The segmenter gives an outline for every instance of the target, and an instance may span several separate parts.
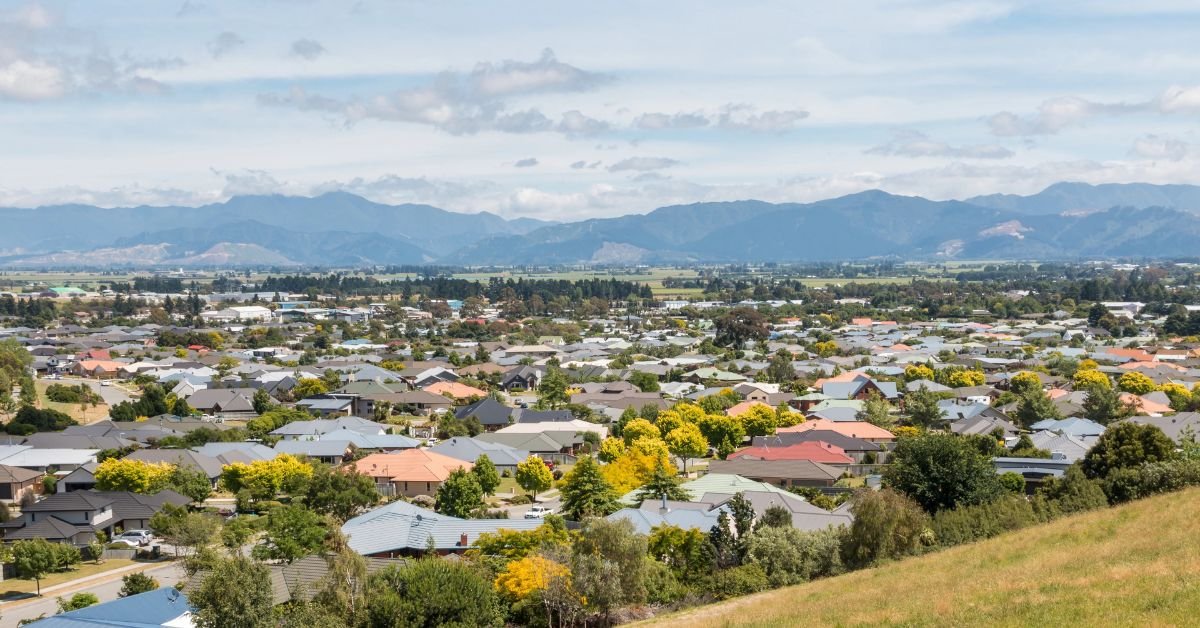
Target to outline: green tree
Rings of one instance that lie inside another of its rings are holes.
[[[331,516],[339,522],[344,522],[379,502],[380,496],[374,481],[371,477],[360,473],[352,466],[342,469],[336,469],[326,465],[314,464],[312,477],[309,482],[304,503],[312,510],[317,513]]]
[[[764,370],[762,376],[766,381],[779,384],[787,384],[793,382],[796,378],[796,373],[793,363],[793,357],[787,350],[779,350],[771,359],[768,365]]]
[[[260,415],[272,409],[276,405],[274,400],[268,392],[264,389],[260,388],[255,391],[252,402],[255,413]]]
[[[922,539],[929,527],[929,517],[919,504],[901,493],[886,488],[879,491],[861,489],[854,494],[852,509],[854,520],[842,546],[843,558],[847,564],[857,567],[866,567],[879,561],[894,559],[915,553],[922,543]]]
[[[327,523],[317,514],[301,505],[291,504],[274,508],[269,512],[262,542],[254,548],[253,553],[256,558],[281,560],[289,563],[317,552],[322,546],[326,537]]]
[[[714,322],[716,333],[715,344],[724,347],[732,346],[740,348],[748,341],[761,341],[767,339],[769,332],[765,316],[757,310],[752,308],[743,306],[733,308],[726,313],[718,317]]]
[[[481,454],[476,461],[472,471],[485,495],[493,495],[500,483],[500,476],[495,466],[486,454]]]
[[[54,545],[44,539],[18,540],[11,545],[12,563],[19,577],[34,579],[37,587],[37,594],[40,598],[40,580],[47,574],[55,570],[58,565]]]
[[[767,527],[792,527],[793,523],[793,519],[792,512],[787,508],[781,505],[775,504],[765,509],[756,526],[756,529]]]
[[[1047,394],[1039,388],[1037,388],[1020,397],[1015,415],[1018,424],[1026,428],[1042,420],[1062,418],[1061,414]]]
[[[677,526],[664,524],[653,528],[647,540],[648,553],[654,558],[669,566],[679,581],[694,585],[711,573],[715,566],[715,556],[713,547],[703,530],[692,528],[685,529]]]
[[[660,389],[659,380],[654,374],[642,371],[634,371],[629,376],[628,381],[643,392],[658,392]]]
[[[554,478],[545,463],[540,457],[531,454],[526,460],[518,463],[515,478],[518,485],[526,491],[533,493],[535,500],[537,494],[550,488]]]
[[[273,597],[270,573],[267,567],[261,563],[239,556],[233,558],[218,560],[205,575],[198,588],[189,595],[189,601],[196,610],[194,620],[198,628],[265,628],[272,623]]]
[[[884,484],[905,494],[931,513],[947,508],[988,502],[998,497],[1003,491],[990,459],[980,453],[971,443],[957,435],[933,432],[911,437],[901,438],[893,453],[892,463],[884,473]]]
[[[428,557],[402,566],[389,567],[371,576],[367,597],[367,624],[373,627],[481,627],[502,625],[498,601],[490,579],[474,566],[463,562],[453,562]]]
[[[592,518],[584,521],[574,545],[571,562],[572,588],[586,600],[585,608],[606,620],[613,609],[638,604],[646,599],[646,570],[647,538],[636,532],[628,520],[609,521],[601,518]]]
[[[936,394],[928,390],[926,386],[922,385],[915,391],[909,392],[904,399],[904,410],[911,425],[927,428],[941,428],[945,423],[945,413],[938,405],[939,398]]]
[[[221,525],[220,519],[214,515],[197,512],[190,512],[185,508],[166,504],[160,511],[150,518],[150,528],[159,536],[175,547],[177,555],[182,549],[182,555],[187,558],[195,555],[213,543]]]
[[[298,400],[324,394],[330,390],[327,384],[324,380],[309,377],[301,379],[290,391],[292,398]]]
[[[160,586],[156,579],[141,572],[136,572],[123,576],[122,581],[122,587],[119,593],[119,597],[126,597],[155,590]]]
[[[1158,427],[1126,422],[1110,426],[1081,460],[1081,469],[1090,478],[1104,479],[1118,469],[1138,467],[1143,464],[1170,460],[1176,456],[1175,443],[1162,432]]]
[[[182,465],[174,465],[166,481],[167,487],[190,498],[194,503],[202,503],[212,494],[212,483],[208,476],[200,469]]]
[[[1134,411],[1133,406],[1123,403],[1118,392],[1110,387],[1094,386],[1087,389],[1087,396],[1083,404],[1083,414],[1085,418],[1106,426],[1132,415]],[[1082,371],[1083,373],[1096,371]]]
[[[892,405],[877,392],[872,390],[865,401],[862,409],[857,413],[856,418],[860,421],[864,421],[885,429],[895,426],[895,418],[891,415]]]
[[[599,466],[591,456],[582,456],[578,460],[574,468],[564,477],[560,488],[562,496],[562,514],[576,522],[588,517],[602,517],[612,513],[620,508],[615,491],[602,475]]]
[[[691,501],[690,493],[681,487],[679,478],[673,471],[662,467],[656,467],[648,480],[636,493],[636,498],[639,503],[649,500],[654,501],[664,499],[675,501]]]
[[[539,405],[547,408],[556,409],[569,403],[569,398],[567,391],[569,383],[565,374],[561,369],[552,366],[548,369],[546,374],[537,385],[537,390],[539,397]]]
[[[768,527],[759,529],[747,539],[746,564],[761,566],[773,586],[784,586],[803,582],[816,578],[836,575],[844,570],[840,554],[842,531],[831,528],[809,532],[789,527]]]
[[[1088,478],[1077,463],[1069,467],[1062,478],[1047,478],[1037,492],[1036,497],[1044,500],[1051,510],[1051,515],[1072,514],[1102,508],[1108,506],[1108,501],[1100,481]]]
[[[95,594],[85,592],[76,594],[65,600],[60,597],[56,599],[57,605],[59,609],[58,613],[65,613],[85,608],[99,603],[99,599]]]
[[[440,484],[435,497],[435,511],[453,517],[468,518],[479,511],[484,507],[483,497],[484,493],[477,478],[474,474],[458,467]]]
[[[746,434],[746,431],[741,421],[723,414],[707,414],[696,423],[711,447],[717,450],[724,457],[740,446]]]

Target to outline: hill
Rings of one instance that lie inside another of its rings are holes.
[[[1160,185],[1140,183],[1094,185],[1075,182],[1060,182],[1052,185],[1040,192],[1029,196],[997,194],[968,198],[966,202],[974,205],[1033,214],[1080,213],[1102,210],[1117,206],[1143,208],[1150,207],[1166,207],[1194,212],[1200,211],[1200,186],[1188,185]]]
[[[846,626],[1039,626],[1070,625],[1089,626],[1194,625],[1200,614],[1200,543],[1194,535],[1194,523],[1200,515],[1200,489],[1195,488],[1064,519],[984,541],[837,577],[747,597],[653,620],[669,626],[787,626],[799,625]]]

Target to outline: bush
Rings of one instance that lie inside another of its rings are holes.
[[[932,543],[928,516],[915,501],[896,491],[889,489],[878,491],[861,489],[854,494],[852,510],[855,518],[842,546],[844,563],[856,567],[865,567],[877,562],[915,554],[921,547]]]
[[[29,406],[23,406],[8,424],[5,429],[9,434],[18,435],[27,435],[36,432],[62,431],[70,426],[77,425],[76,421],[66,414],[52,409],[40,409]]]
[[[122,579],[123,585],[119,593],[119,597],[126,597],[158,589],[159,585],[157,579],[140,572],[125,575]]]
[[[1034,505],[1040,512],[1041,518],[1046,520],[1063,515],[1077,513],[1102,508],[1108,506],[1108,499],[1100,481],[1087,478],[1078,464],[1070,466],[1062,478],[1050,478],[1045,481],[1035,494]]]
[[[770,588],[770,582],[765,572],[760,565],[751,564],[715,571],[705,584],[705,590],[713,599],[722,600],[764,591]]]
[[[1137,467],[1125,467],[1111,470],[1103,482],[1103,489],[1110,503],[1118,504],[1158,494],[1182,489],[1189,486],[1200,485],[1200,460],[1176,459],[1164,461],[1147,463]]]
[[[436,502],[433,497],[425,495],[416,495],[411,501],[413,504],[423,508],[432,509],[435,507]]]
[[[790,527],[762,527],[749,536],[746,547],[746,563],[761,566],[772,586],[782,586],[804,582],[810,579],[835,575],[843,571],[841,556],[841,545],[846,530],[840,527],[810,532],[801,531]]]
[[[1031,504],[1023,497],[1014,495],[986,504],[960,507],[952,510],[939,511],[932,519],[932,529],[939,544],[946,547],[987,539],[1006,532],[1023,528],[1038,523],[1039,518]]]
[[[506,500],[509,504],[514,505],[522,505],[529,504],[533,503],[533,498],[527,495],[522,494],[516,495]]]
[[[647,601],[653,604],[671,604],[687,596],[690,591],[687,586],[679,582],[670,567],[662,563],[647,557],[645,572],[647,595]]]

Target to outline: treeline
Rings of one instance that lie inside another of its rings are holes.
[[[439,276],[383,281],[370,277],[331,274],[323,276],[290,275],[269,277],[256,287],[244,287],[262,292],[329,294],[336,296],[374,296],[388,294],[400,295],[407,299],[417,295],[432,299],[448,299],[463,300],[473,297],[485,297],[492,301],[529,300],[536,295],[547,301],[560,297],[576,302],[599,297],[610,301],[632,299],[652,299],[653,293],[649,286],[636,282],[598,278],[571,280],[492,278],[486,282]]]

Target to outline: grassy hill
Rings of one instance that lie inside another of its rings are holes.
[[[1200,617],[1200,535],[1196,523],[1200,518],[1200,489],[1193,489],[1073,517],[981,542],[846,575],[764,593],[655,619],[671,626],[1034,626],[1069,625],[1092,626],[1194,626]]]

